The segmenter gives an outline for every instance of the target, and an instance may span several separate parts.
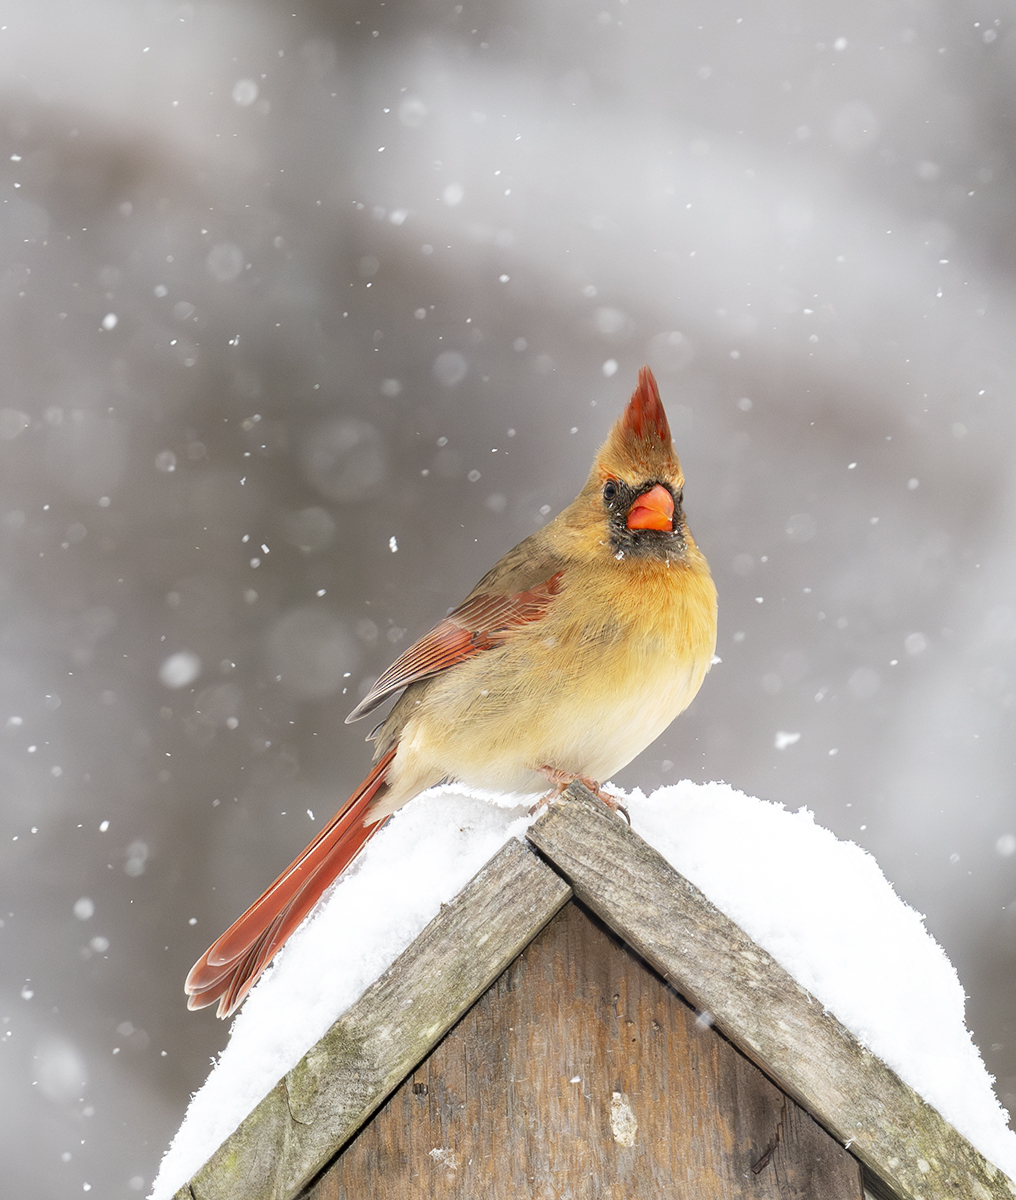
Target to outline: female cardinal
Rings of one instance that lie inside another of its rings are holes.
[[[426,789],[448,779],[491,791],[532,793],[551,781],[554,795],[576,777],[596,789],[652,742],[694,698],[712,661],[716,635],[716,592],[706,562],[685,524],[682,502],[683,477],[654,376],[643,367],[634,394],[597,455],[587,482],[575,500],[549,524],[517,545],[481,580],[461,605],[406,651],[383,675],[346,720],[356,721],[397,691],[403,694],[376,733],[375,765],[358,789],[299,857],[195,964],[185,981],[191,1009],[217,1003],[220,1018],[233,1013],[271,959],[335,879],[391,814]]]

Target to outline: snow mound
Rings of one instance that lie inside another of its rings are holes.
[[[1016,1180],[1016,1135],[1007,1127],[1008,1116],[994,1095],[991,1078],[965,1024],[965,995],[954,967],[925,927],[923,917],[900,899],[870,853],[816,824],[812,813],[758,800],[721,783],[695,784],[686,780],[645,797],[637,790],[627,803],[635,830],[775,959],[871,1051],[897,1073],[990,1160]]]
[[[511,837],[522,835],[533,819],[519,799],[485,796],[450,785],[420,795],[385,826],[293,936],[251,992],[233,1021],[229,1040],[202,1088],[193,1096],[182,1125],[164,1157],[151,1194],[153,1199],[168,1200],[184,1185],[289,1069],[321,1038],[335,1020],[379,977],[437,914]]]
[[[626,801],[635,829],[829,1009],[860,1041],[911,1085],[988,1158],[1016,1179],[1016,1140],[964,1021],[964,996],[956,972],[915,911],[899,899],[870,854],[815,824],[813,815],[749,797],[724,784],[682,782],[646,796],[636,790]],[[491,797],[453,785],[425,793],[392,819],[278,956],[234,1020],[229,1041],[202,1089],[195,1094],[153,1186],[152,1200],[170,1200],[259,1101],[390,964],[510,837],[522,837],[532,821],[519,797]]]

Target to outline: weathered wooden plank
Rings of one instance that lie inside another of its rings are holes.
[[[513,839],[490,861],[393,964],[261,1102],[177,1196],[183,1200],[289,1200],[355,1132],[571,896],[570,887],[524,844]]]
[[[720,1030],[857,1156],[871,1173],[870,1190],[906,1200],[1014,1200],[1016,1186],[883,1063],[870,1053],[781,967],[615,815],[580,785],[573,785],[529,831],[529,839],[570,881],[577,895],[691,1002],[711,1015]]]
[[[862,1200],[861,1165],[716,1030],[702,1023],[684,1000],[586,909],[569,902],[473,1006],[300,1199],[313,1200],[504,1200],[510,1198],[594,1197],[598,1200],[659,1200],[670,1197],[717,1200]]]

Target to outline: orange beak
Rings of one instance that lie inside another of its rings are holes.
[[[628,514],[626,525],[628,529],[649,529],[661,531],[671,531],[673,527],[674,501],[669,491],[661,485],[656,485],[648,492],[638,497]]]

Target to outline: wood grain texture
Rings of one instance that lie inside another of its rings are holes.
[[[261,1102],[177,1196],[181,1200],[289,1200],[335,1153],[569,899],[570,887],[525,845],[513,839],[490,861],[396,961]]]
[[[695,1012],[638,958],[583,909],[570,902],[451,1031],[304,1196],[305,1200],[503,1200],[507,1197],[595,1197],[599,1200],[861,1200],[860,1164],[712,1028],[696,1020]]]
[[[759,946],[581,785],[573,785],[530,830],[529,839],[570,881],[577,895],[683,995],[712,1016],[720,1030],[856,1155],[870,1171],[869,1190],[905,1200],[1014,1200],[1016,1186],[962,1137],[942,1116],[873,1055]]]

